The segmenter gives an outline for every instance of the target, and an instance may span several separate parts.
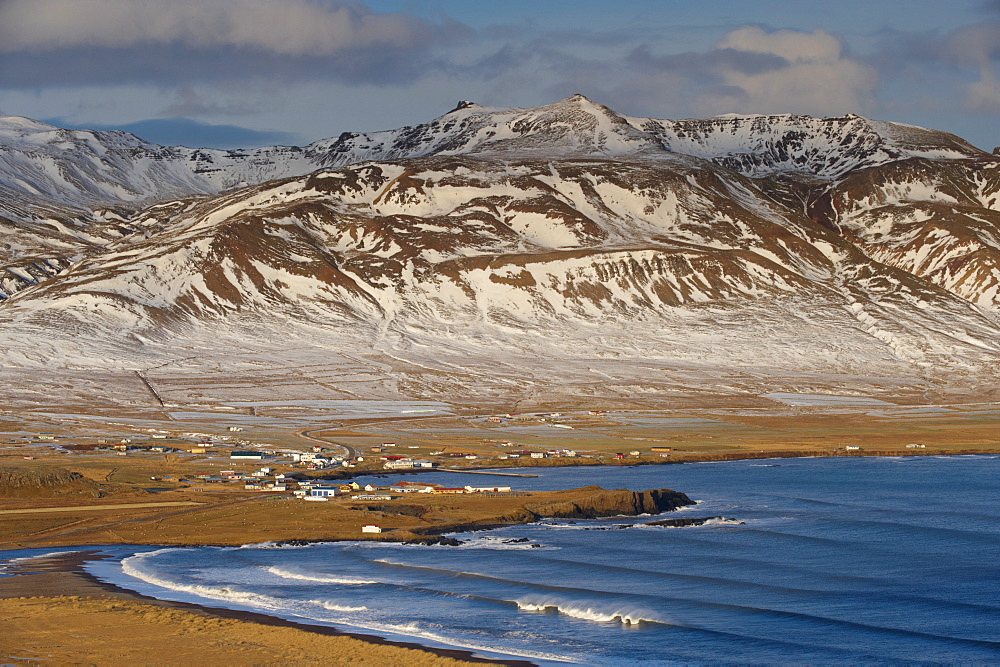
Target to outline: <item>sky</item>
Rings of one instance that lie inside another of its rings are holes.
[[[627,115],[661,118],[707,117],[727,113],[792,113],[831,117],[848,113],[924,126],[958,134],[986,151],[1000,145],[1000,0],[504,0],[368,0],[360,3],[329,0],[0,0],[0,114],[26,116],[70,128],[125,129],[156,143],[226,148],[306,143],[352,131],[371,131],[427,122],[467,100],[494,107],[532,107],[580,93]]]

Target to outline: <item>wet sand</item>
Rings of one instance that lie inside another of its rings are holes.
[[[469,651],[429,648],[413,643],[395,642],[369,635],[343,632],[330,627],[304,624],[262,614],[159,600],[102,582],[82,569],[86,562],[104,558],[95,551],[85,550],[12,564],[0,581],[0,617],[4,618],[0,642],[0,661],[6,664],[27,664],[39,661],[80,664],[215,664],[342,663],[376,665],[417,665],[502,664],[524,666],[532,664],[524,661],[497,661],[475,658]]]

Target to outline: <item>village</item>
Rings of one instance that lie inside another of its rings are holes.
[[[846,430],[842,419],[822,411],[789,410],[795,415],[748,415],[744,410],[701,413],[625,410],[474,414],[404,414],[325,418],[321,407],[283,406],[243,408],[243,414],[215,412],[170,413],[175,417],[191,415],[192,420],[107,419],[76,415],[0,411],[0,477],[7,476],[0,503],[0,543],[72,543],[80,539],[168,544],[200,539],[214,544],[239,544],[254,540],[345,539],[424,540],[429,529],[515,513],[544,497],[518,478],[534,477],[548,466],[625,466],[805,456],[852,456],[967,453],[969,445],[982,438],[966,418],[935,422],[935,430],[917,429],[889,414],[856,415]],[[449,484],[449,472],[470,475],[459,478]]]

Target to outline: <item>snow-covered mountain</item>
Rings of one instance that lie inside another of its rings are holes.
[[[228,151],[159,147],[122,133],[67,132],[29,121],[6,119],[2,181],[11,200],[34,202],[28,215],[7,214],[14,241],[40,225],[80,244],[60,256],[51,237],[31,239],[38,249],[50,242],[52,280],[23,275],[0,310],[0,337],[7,365],[30,367],[56,359],[69,366],[137,369],[253,353],[259,362],[279,349],[326,350],[378,374],[362,393],[444,399],[457,391],[468,397],[591,394],[650,401],[712,377],[712,391],[751,392],[777,387],[862,386],[872,392],[990,384],[1000,361],[1000,160],[944,133],[852,116],[824,119],[783,115],[672,121],[632,118],[576,96],[537,109],[490,109],[466,103],[428,124],[387,132],[343,135],[305,147]],[[77,211],[72,223],[43,217],[44,207]],[[24,251],[8,243],[9,257]]]

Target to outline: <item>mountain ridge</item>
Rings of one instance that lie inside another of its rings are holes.
[[[65,236],[90,234],[89,247],[10,290],[0,309],[0,338],[8,365],[28,369],[56,360],[67,367],[129,370],[221,364],[237,351],[271,360],[291,340],[305,357],[335,355],[366,380],[360,394],[445,400],[454,391],[470,397],[561,395],[572,390],[657,402],[684,387],[708,381],[736,392],[801,387],[802,373],[827,386],[977,389],[995,377],[1000,357],[1000,177],[1000,160],[944,133],[848,116],[824,119],[790,115],[663,121],[629,118],[579,96],[534,109],[490,109],[466,102],[428,124],[379,133],[347,133],[293,152],[293,164],[326,159],[327,166],[214,194],[193,193],[135,210],[90,208],[76,226],[64,221]],[[193,151],[185,159],[204,166],[216,153]],[[241,173],[265,173],[271,166],[246,163]],[[644,378],[642,367],[672,368]],[[21,239],[32,221],[19,220]]]

